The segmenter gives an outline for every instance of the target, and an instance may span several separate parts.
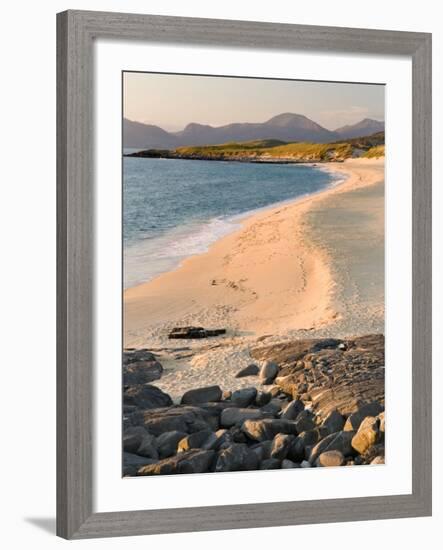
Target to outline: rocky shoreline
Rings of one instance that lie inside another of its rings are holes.
[[[251,356],[255,362],[240,370],[236,376],[252,381],[250,386],[234,391],[216,385],[189,390],[182,395],[179,403],[174,404],[170,396],[151,383],[161,378],[163,370],[155,355],[146,349],[127,349],[123,357],[123,476],[142,476],[175,474],[375,464],[384,464],[385,419],[384,415],[384,335],[369,335],[358,338],[343,339],[321,338],[300,340],[251,349]]]

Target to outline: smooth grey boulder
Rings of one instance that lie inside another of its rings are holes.
[[[124,405],[128,406],[132,405],[142,409],[153,409],[167,407],[171,406],[173,403],[169,395],[162,391],[161,389],[149,384],[130,386],[124,390],[123,399]]]
[[[283,459],[281,465],[281,469],[289,469],[300,468],[300,464],[294,462],[288,459]]]
[[[191,449],[201,448],[204,442],[210,438],[213,433],[211,429],[205,429],[207,430],[202,430],[189,435],[180,440],[177,447],[177,452],[183,452],[187,451]]]
[[[226,429],[222,429],[212,432],[208,439],[202,444],[201,448],[205,450],[217,450],[224,444],[231,444],[233,441],[231,433]]]
[[[296,436],[289,434],[283,434],[279,433],[274,437],[270,454],[270,457],[281,460],[285,459],[292,444]]]
[[[341,452],[346,457],[355,455],[355,451],[352,447],[352,439],[356,432],[342,431],[330,435],[320,441],[312,449],[309,458],[311,464],[315,462],[322,452],[336,450]]]
[[[214,417],[212,413],[208,412],[201,408],[189,406],[171,406],[173,407],[149,410],[143,412],[143,424],[150,433],[157,436],[169,431],[179,431],[188,433],[192,433],[210,427],[213,429],[218,429],[218,417]]]
[[[124,430],[123,437],[123,451],[130,453],[136,453],[145,435],[147,435],[147,432],[144,427],[138,426],[132,426]]]
[[[174,430],[174,431],[165,432],[157,437],[156,441],[156,445],[159,457],[163,459],[173,455],[177,452],[178,443],[187,435],[185,432],[181,431]]]
[[[198,473],[203,473],[210,470],[212,461],[214,457],[214,451],[198,450],[190,450],[162,460],[154,464],[149,464],[138,469],[137,474],[139,476],[164,475]]]
[[[131,453],[124,452],[123,457],[122,472],[123,476],[136,476],[138,471],[140,467],[153,464],[157,461],[144,457],[139,456]]]
[[[245,420],[252,419],[259,419],[264,418],[265,414],[259,409],[243,408],[228,408],[223,410],[221,414],[220,421],[221,426],[228,428],[232,426],[236,425],[240,426]]]
[[[203,403],[214,402],[219,402],[222,398],[222,391],[220,387],[216,385],[212,386],[204,387],[187,391],[181,398],[181,404],[195,405]]]
[[[234,391],[231,396],[231,402],[240,408],[247,407],[253,403],[256,397],[257,393],[257,389],[253,387],[245,388]]]
[[[262,407],[261,406],[261,411],[275,417],[279,414],[282,408],[282,403],[280,399],[278,399],[274,398],[267,404]]]
[[[299,400],[293,400],[283,409],[280,418],[288,420],[295,420],[297,417],[305,408],[303,402]]]
[[[294,422],[285,420],[266,418],[259,420],[246,420],[242,426],[242,430],[248,438],[257,441],[262,441],[271,440],[279,433],[291,434],[296,435],[297,431]]]
[[[319,431],[316,427],[316,429],[303,432],[296,437],[291,446],[288,452],[288,458],[296,462],[300,462],[308,457],[307,449],[313,446],[319,441],[320,437]]]
[[[156,445],[156,438],[150,434],[146,433],[143,438],[136,452],[137,456],[138,455],[157,460],[159,457]]]
[[[261,383],[265,385],[271,384],[277,375],[278,371],[278,365],[271,361],[266,361],[262,367],[260,371],[260,375],[259,375]]]
[[[269,440],[262,442],[254,445],[250,447],[253,452],[255,452],[258,458],[259,462],[263,461],[263,460],[271,458],[271,453],[272,445],[273,441]]]
[[[343,430],[345,423],[345,418],[336,410],[332,410],[329,414],[324,421],[322,425],[327,430],[329,434],[335,433]]]
[[[270,402],[272,398],[272,394],[269,392],[264,391],[260,391],[259,393],[258,391],[255,401],[255,405],[259,407],[262,407],[266,405]]]
[[[244,444],[233,443],[220,451],[216,463],[215,468],[215,472],[238,471],[254,470],[258,468],[259,461],[257,455]]]
[[[246,367],[240,370],[235,376],[236,378],[240,378],[250,376],[256,376],[259,372],[259,368],[256,364],[251,364]]]
[[[314,429],[316,426],[316,418],[314,414],[309,410],[305,409],[299,413],[295,421],[297,432],[300,433]]]

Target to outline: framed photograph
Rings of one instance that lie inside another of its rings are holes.
[[[431,514],[431,34],[79,11],[60,12],[57,21],[58,208],[57,533],[69,539],[424,516]]]

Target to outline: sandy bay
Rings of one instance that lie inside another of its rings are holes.
[[[235,379],[235,373],[250,361],[249,347],[302,337],[321,336],[346,337],[384,331],[384,159],[351,159],[341,163],[330,163],[323,166],[347,176],[342,183],[317,194],[282,205],[270,208],[244,219],[240,229],[214,243],[206,253],[187,258],[178,269],[161,275],[149,282],[127,289],[124,294],[124,347],[147,347],[160,355],[165,372],[157,385],[175,397],[190,388],[215,383],[231,389],[249,384],[247,379]],[[226,337],[199,341],[174,342],[167,339],[168,328],[181,325],[196,325],[208,328],[228,328]]]

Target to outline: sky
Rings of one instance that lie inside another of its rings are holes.
[[[155,124],[168,131],[180,131],[190,122],[219,126],[235,122],[263,122],[280,113],[290,112],[304,115],[328,129],[333,130],[343,125],[356,123],[364,118],[373,118],[377,120],[384,120],[384,86],[377,84],[361,84],[265,79],[125,72],[123,76],[124,102],[124,118],[150,124]]]

